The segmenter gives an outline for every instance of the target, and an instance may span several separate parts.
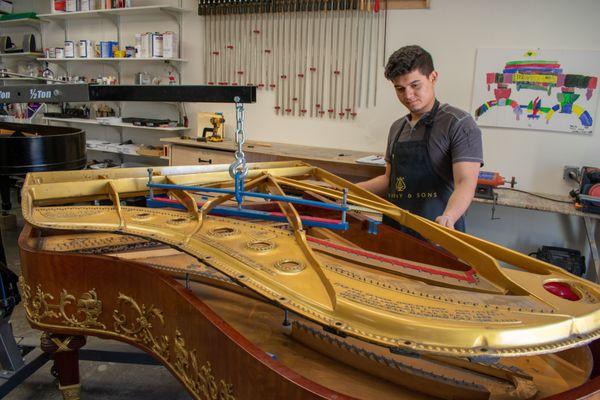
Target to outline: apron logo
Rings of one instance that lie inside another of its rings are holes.
[[[401,192],[405,190],[406,189],[406,185],[404,179],[404,177],[398,177],[396,180],[395,184],[395,188],[397,192]]]

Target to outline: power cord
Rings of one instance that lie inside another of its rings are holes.
[[[505,187],[499,187],[495,188],[498,189],[509,190],[526,194],[536,197],[556,202],[558,203],[573,204],[573,201],[570,201],[560,200],[530,192],[518,189]]]

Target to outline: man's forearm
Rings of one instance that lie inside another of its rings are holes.
[[[357,187],[358,186],[362,188],[380,196],[383,196],[387,194],[389,183],[388,177],[384,174],[363,182],[357,183]]]
[[[471,182],[466,182],[464,183],[459,183],[455,188],[449,200],[445,209],[444,214],[450,217],[455,222],[466,212],[472,201],[474,196],[475,188]]]

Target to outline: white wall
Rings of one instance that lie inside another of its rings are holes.
[[[419,44],[431,52],[440,75],[437,91],[439,100],[470,110],[476,51],[477,47],[572,49],[600,50],[600,23],[600,1],[594,0],[451,0],[431,0],[431,8],[427,10],[394,10],[388,15],[387,55],[405,44]],[[498,171],[507,177],[516,176],[521,189],[549,193],[566,194],[572,187],[561,179],[563,165],[600,165],[600,134],[597,122],[594,134],[585,137],[571,134],[508,129],[483,128],[485,169]],[[384,151],[389,125],[406,112],[396,98],[390,85],[382,76],[383,65],[379,68],[377,108],[361,109],[355,121],[276,116],[273,112],[274,93],[266,91],[258,91],[258,102],[247,106],[247,132],[250,139],[353,149],[377,152]],[[585,248],[585,236],[580,220],[546,213],[500,208],[501,220],[490,221],[488,206],[473,205],[467,221],[471,232],[525,252],[532,251],[542,244]],[[184,84],[203,84],[203,19],[196,14],[197,1],[184,0],[184,5],[193,10],[184,16],[183,57],[190,61],[183,66]],[[143,17],[122,17],[124,44],[132,44],[135,32],[174,29],[173,21],[166,17],[147,15]],[[72,22],[73,39],[89,38],[110,39],[112,26],[109,21]],[[229,132],[233,132],[234,110],[231,104],[187,104],[187,110],[194,129],[196,111],[224,111]],[[52,26],[46,29],[46,43],[57,47],[64,38],[60,28]],[[164,105],[128,105],[142,115],[165,113]],[[133,136],[138,142],[157,143],[159,134],[127,130],[126,135]],[[89,128],[87,133],[109,139],[119,135],[110,128]],[[177,0],[137,1],[133,5],[165,3],[177,5]],[[124,83],[132,82],[133,73],[142,67],[127,67]],[[146,68],[165,75],[166,67],[159,65]]]
[[[466,110],[470,109],[477,47],[516,48],[579,49],[600,50],[599,0],[579,0],[568,2],[557,0],[432,0],[429,10],[398,10],[389,12],[386,55],[407,44],[419,44],[431,52],[440,75],[437,91],[438,99]],[[507,177],[515,176],[521,189],[546,193],[565,194],[574,186],[562,180],[563,165],[600,165],[600,130],[597,123],[595,131],[590,137],[562,133],[492,128],[483,128],[485,169],[498,171]],[[257,104],[248,106],[247,125],[248,136],[253,139],[384,152],[389,124],[407,112],[397,99],[389,83],[383,78],[381,65],[378,87],[377,108],[361,109],[355,121],[312,120],[307,118],[278,116],[273,113],[274,98],[271,92],[259,92]],[[473,203],[467,215],[467,226],[470,233],[525,253],[533,252],[543,245],[576,248],[588,255],[589,250],[581,218],[514,208],[498,207],[495,220],[491,220],[491,206]],[[191,54],[186,46],[187,56],[195,61],[186,67],[186,81],[200,81],[201,54]],[[202,27],[191,18],[184,29],[191,33],[184,42],[187,46],[196,38],[202,37]],[[195,105],[189,109],[202,109],[204,105]],[[230,112],[228,121],[234,121]],[[600,229],[596,229],[597,241]]]
[[[403,45],[417,43],[431,52],[440,75],[437,91],[438,98],[466,110],[470,109],[476,49],[480,47],[573,49],[600,50],[600,26],[597,22],[600,15],[600,2],[595,0],[579,0],[568,2],[560,0],[505,0],[501,2],[492,0],[432,0],[429,10],[394,10],[389,13],[387,35],[387,55]],[[515,175],[521,189],[565,195],[572,187],[561,179],[563,165],[598,165],[600,161],[600,136],[597,123],[595,133],[589,136],[577,136],[573,134],[483,127],[485,168],[497,171],[508,177]],[[398,102],[390,85],[382,76],[383,66],[379,66],[377,107],[359,109],[359,114],[355,121],[276,116],[274,112],[274,92],[258,90],[258,103],[247,106],[247,132],[250,139],[384,152],[389,125],[407,111]],[[190,61],[183,66],[184,83],[203,83],[203,19],[195,13],[197,1],[184,0],[184,5],[191,10],[184,18],[183,54]],[[173,21],[163,15],[151,15],[123,17],[123,42],[131,45],[135,32],[174,29]],[[114,34],[114,27],[106,20],[77,20],[70,23],[71,39],[87,38],[110,39]],[[187,109],[194,128],[196,111],[225,111],[228,131],[233,132],[233,109],[232,105],[188,104]],[[164,66],[146,67],[137,65],[125,67],[125,82],[141,69],[152,71],[166,78],[168,69]],[[64,39],[61,28],[54,25],[46,28],[45,45],[58,46]],[[111,73],[109,68],[84,64],[72,68],[71,73]],[[178,0],[137,0],[133,5],[166,4],[178,5]],[[163,114],[171,112],[155,105],[131,106],[143,112],[151,109]],[[38,9],[50,2],[29,0],[21,4],[34,3]],[[155,135],[146,142],[157,142]]]
[[[476,50],[481,47],[517,48],[580,49],[600,50],[600,26],[597,21],[600,14],[600,2],[593,0],[580,0],[568,2],[560,0],[452,0],[432,0],[430,10],[394,10],[390,12],[387,33],[387,55],[403,45],[417,43],[431,52],[440,75],[437,91],[438,98],[466,110],[470,109]],[[483,128],[486,169],[498,171],[507,177],[516,176],[520,188],[540,192],[564,194],[572,187],[561,179],[563,165],[600,165],[600,136],[597,122],[594,134],[589,136],[577,136],[572,134],[495,128]],[[258,104],[247,107],[247,131],[252,139],[383,152],[389,125],[407,111],[398,102],[389,83],[383,78],[380,66],[379,90],[376,108],[361,109],[355,121],[275,116],[273,109],[274,97],[272,92],[258,91]],[[193,61],[185,67],[186,82],[200,82],[202,63],[196,40],[202,37],[201,17],[186,18],[184,43],[188,57]],[[199,109],[207,106],[197,104],[189,109]]]

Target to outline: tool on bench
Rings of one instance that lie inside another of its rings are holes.
[[[492,200],[496,199],[495,198],[494,188],[505,185],[507,183],[505,178],[496,172],[484,171],[480,171],[478,178],[477,185],[475,193],[475,197]],[[515,177],[511,177],[511,179],[508,183],[512,189],[516,183]]]
[[[580,174],[580,188],[577,190],[571,191],[570,195],[576,199],[575,207],[585,212],[600,214],[600,168],[588,167],[582,167]]]
[[[201,114],[207,114],[208,116],[204,115],[202,119],[210,124],[210,126],[206,126],[206,124],[200,125],[199,123],[199,130],[203,125],[202,136],[197,137],[197,141],[204,142],[222,142],[224,137],[224,126],[225,120],[222,113],[199,113],[198,119],[201,120]],[[206,136],[209,131],[211,134],[210,136]]]

